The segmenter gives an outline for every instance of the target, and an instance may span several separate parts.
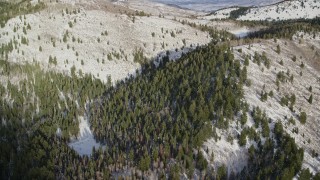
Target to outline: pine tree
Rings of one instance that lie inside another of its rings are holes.
[[[313,96],[312,93],[308,99],[308,101],[311,105],[313,101]]]
[[[247,121],[247,114],[245,113],[244,112],[241,116],[241,121],[240,119],[241,125],[244,125]]]
[[[276,51],[279,55],[281,52],[281,50],[279,44],[278,43]]]
[[[207,161],[203,156],[202,152],[198,152],[197,161],[197,165],[196,167],[201,171],[205,170],[207,167],[208,163]]]
[[[300,122],[303,124],[305,124],[307,119],[307,116],[305,112],[301,112],[299,118]]]
[[[243,130],[240,135],[239,141],[239,145],[242,146],[246,145],[247,141],[246,140],[246,135],[245,130]]]
[[[247,56],[244,60],[244,64],[245,66],[249,66],[249,58]]]

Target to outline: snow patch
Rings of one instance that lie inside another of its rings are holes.
[[[248,157],[248,153],[246,148],[244,147],[240,147],[237,141],[233,141],[232,144],[222,137],[222,139],[216,142],[214,138],[208,139],[204,144],[202,149],[202,153],[203,153],[205,158],[210,162],[212,157],[211,158],[212,152],[214,156],[213,161],[212,163],[210,164],[216,168],[220,167],[222,165],[226,165],[229,175],[232,171],[236,173],[241,172],[242,169],[247,166]]]
[[[93,147],[95,147],[95,149],[100,149],[98,148],[102,146],[104,148],[106,147],[102,145],[95,140],[89,125],[88,119],[84,117],[79,117],[80,122],[79,124],[80,134],[79,132],[79,137],[68,144],[69,146],[70,147],[76,151],[79,155],[83,156],[85,155],[90,156],[92,152]]]
[[[249,33],[254,32],[254,31],[249,29],[245,27],[243,27],[241,28],[227,31],[233,34],[237,37],[239,38],[243,38],[247,36]]]
[[[57,128],[56,132],[56,136],[61,137],[62,136],[62,132],[60,128]]]

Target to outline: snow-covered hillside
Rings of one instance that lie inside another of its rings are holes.
[[[40,62],[43,68],[56,70],[70,73],[72,67],[75,66],[76,72],[85,73],[90,73],[95,77],[106,81],[110,75],[113,81],[120,80],[133,73],[140,65],[134,61],[134,54],[138,51],[142,52],[144,56],[151,59],[156,57],[169,51],[172,58],[176,58],[188,49],[211,42],[208,33],[207,33],[175,21],[169,18],[154,16],[133,16],[128,14],[129,12],[134,13],[135,11],[123,6],[103,1],[95,1],[97,2],[65,0],[59,3],[53,2],[47,2],[48,8],[38,13],[17,17],[9,20],[5,27],[0,29],[1,38],[0,45],[9,43],[11,41],[17,41],[17,47],[7,55],[10,62]],[[50,56],[57,63],[49,63]]]
[[[312,35],[300,32],[293,37],[293,41],[285,40],[265,40],[249,45],[242,45],[234,47],[235,59],[244,62],[245,57],[249,57],[249,64],[247,69],[250,85],[244,86],[244,96],[251,109],[258,106],[270,119],[270,129],[272,129],[275,123],[280,120],[285,130],[290,136],[294,138],[298,146],[304,148],[304,158],[302,168],[307,168],[314,174],[320,171],[320,130],[319,118],[320,116],[320,87],[319,83],[320,79],[320,67],[318,63],[320,47],[320,34],[318,33],[314,39]],[[247,165],[248,159],[248,148],[256,143],[248,139],[247,143],[244,147],[240,147],[236,138],[229,138],[238,136],[243,129],[235,123],[233,121],[229,126],[228,130],[217,130],[218,139],[212,138],[204,143],[201,150],[210,165],[216,168],[224,164],[227,168],[229,174],[233,172],[240,172]],[[253,59],[255,53],[262,54],[263,52],[270,61],[270,66],[268,69],[262,62],[259,66]],[[281,98],[295,93],[295,104],[292,112],[287,105],[281,105]],[[276,80],[279,72],[284,72],[287,79],[279,85],[279,89],[277,90]],[[307,122],[303,125],[299,120],[299,113],[304,110],[307,114]],[[261,101],[261,92],[265,92],[269,93],[272,91],[273,96],[268,97],[266,101]],[[249,112],[246,127],[252,127],[254,122],[252,117]],[[281,48],[280,55],[276,51],[276,46],[279,44]],[[311,94],[313,95],[313,102],[309,104],[308,99]],[[292,83],[288,81],[292,74],[293,79]],[[298,57],[295,61],[291,60],[294,56]],[[300,66],[303,62],[304,67]],[[312,89],[310,92],[310,85]]]
[[[270,59],[270,67],[269,69],[263,65],[259,65],[251,61],[247,69],[249,78],[251,82],[251,86],[244,87],[245,98],[251,107],[260,107],[274,123],[281,120],[285,129],[295,140],[297,144],[305,149],[303,168],[309,168],[311,172],[320,172],[320,156],[314,156],[313,152],[320,153],[320,135],[319,131],[320,127],[319,121],[320,113],[320,88],[319,84],[320,76],[319,66],[315,64],[320,58],[317,53],[320,49],[320,33],[314,39],[312,35],[300,33],[293,37],[294,41],[280,40],[275,41],[271,40],[253,44],[249,47],[248,45],[235,47],[235,55],[236,59],[244,60],[245,55],[253,57],[256,52],[260,54],[264,51],[268,59]],[[291,96],[293,93],[296,97],[296,101],[292,112],[288,106],[281,105],[281,99],[286,96]],[[279,72],[283,72],[287,78],[282,84],[280,81],[279,90],[277,90],[276,80]],[[307,121],[305,125],[299,122],[299,113],[304,110],[307,114]],[[268,97],[266,101],[261,101],[261,94],[262,90],[268,93],[272,91],[274,96]],[[281,48],[281,53],[279,54],[275,51],[278,44]],[[313,102],[309,104],[308,99],[312,93],[313,97]],[[294,77],[293,78],[292,84],[289,79],[290,76]],[[291,60],[294,56],[297,57],[296,61]],[[239,48],[243,51],[241,53],[237,52]],[[301,34],[304,37],[301,39]]]
[[[295,0],[293,1],[284,1],[284,2],[269,6],[262,7],[252,8],[248,11],[246,15],[244,15],[238,18],[238,20],[280,20],[297,19],[302,18],[311,19],[316,17],[320,17],[320,1],[318,0]]]
[[[320,1],[316,0],[294,0],[290,1],[285,1],[278,3],[266,6],[257,7],[253,7],[246,11],[247,12],[236,20],[247,20],[251,21],[258,20],[256,21],[262,20],[266,20],[270,21],[275,20],[283,20],[298,19],[302,18],[311,19],[316,17],[320,17]],[[239,9],[237,8],[228,8],[226,9],[222,9],[217,11],[210,15],[203,17],[205,19],[226,19],[230,17],[230,12]]]
[[[235,10],[240,9],[236,7],[233,8],[228,8],[219,10],[211,14],[212,15],[204,16],[203,19],[211,20],[214,19],[226,19],[230,17],[230,13]]]

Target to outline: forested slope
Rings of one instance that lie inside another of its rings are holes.
[[[117,173],[124,177],[147,177],[152,175],[164,178],[166,174],[171,178],[176,179],[186,173],[190,179],[198,169],[202,172],[200,176],[211,178],[218,177],[226,177],[228,171],[222,166],[217,172],[209,166],[202,153],[198,150],[204,141],[211,137],[220,138],[215,134],[216,128],[225,129],[232,123],[243,123],[245,119],[244,115],[250,110],[244,100],[242,87],[246,80],[246,67],[234,59],[231,48],[225,45],[210,45],[201,47],[174,62],[164,58],[157,69],[153,63],[144,65],[140,74],[119,83],[114,87],[106,88],[103,96],[96,96],[101,92],[101,88],[97,88],[96,95],[90,95],[88,87],[101,87],[98,80],[96,85],[89,83],[82,84],[84,91],[80,98],[88,97],[93,100],[90,104],[90,121],[97,140],[106,144],[106,151],[101,148],[94,150],[91,157],[81,157],[66,145],[70,139],[56,135],[54,127],[58,124],[65,131],[78,125],[71,120],[84,113],[79,106],[77,112],[67,107],[67,114],[71,114],[70,118],[63,116],[66,109],[54,108],[55,104],[43,106],[56,111],[42,111],[41,119],[34,118],[35,122],[42,122],[38,125],[32,127],[32,132],[24,130],[24,125],[17,121],[12,121],[13,117],[3,115],[12,113],[13,108],[22,108],[17,104],[13,103],[11,107],[2,110],[1,116],[11,125],[2,126],[1,133],[6,139],[1,141],[1,160],[2,178],[19,178],[18,174],[25,174],[27,179],[44,177],[53,178],[71,177],[86,178],[110,178]],[[274,131],[266,117],[259,109],[254,109],[251,114],[258,129],[244,128],[239,137],[239,144],[242,145],[247,136],[256,142],[258,146],[251,146],[249,150],[250,158],[248,167],[239,174],[235,174],[235,178],[256,177],[276,177],[280,176],[292,178],[301,168],[303,150],[297,148],[293,139],[284,133],[281,124],[276,125]],[[52,74],[48,82],[59,84],[69,78]],[[68,123],[57,121],[61,115],[72,121]],[[73,76],[74,83],[88,82],[88,78],[81,80]],[[21,136],[15,136],[12,132],[21,132]],[[5,145],[8,141],[12,142],[9,146]],[[6,68],[11,66],[3,63]],[[8,104],[5,100],[1,104]]]
[[[152,64],[144,66],[142,74],[128,80],[107,91],[103,98],[93,104],[91,120],[93,129],[98,140],[107,145],[108,152],[116,163],[126,164],[125,158],[129,155],[131,162],[138,165],[143,170],[148,170],[152,162],[167,164],[171,158],[187,161],[186,168],[192,168],[193,150],[201,145],[205,139],[213,135],[212,130],[212,122],[216,122],[216,127],[227,127],[229,121],[233,121],[233,116],[241,109],[242,85],[245,78],[245,72],[241,69],[239,61],[234,61],[230,48],[210,45],[208,47],[200,48],[182,58],[176,62],[169,62],[165,58],[160,64],[158,69]]]

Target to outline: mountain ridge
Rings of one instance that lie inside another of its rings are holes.
[[[285,20],[296,19],[301,19],[305,18],[308,19],[312,19],[320,16],[320,2],[313,0],[292,0],[290,1],[286,0],[277,3],[263,6],[259,7],[252,7],[238,6],[227,8],[221,9],[209,14],[206,18],[217,19],[227,19],[231,17],[230,14],[233,10],[234,14],[238,10],[242,8],[246,8],[249,9],[242,12],[240,12],[237,15],[235,19],[242,21],[266,21],[264,20],[271,21]]]

